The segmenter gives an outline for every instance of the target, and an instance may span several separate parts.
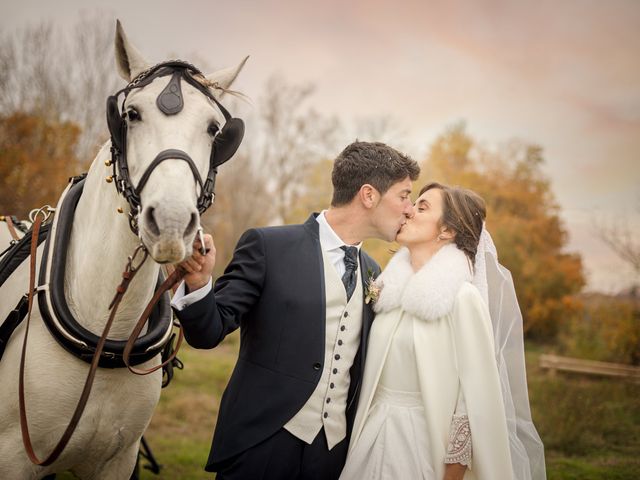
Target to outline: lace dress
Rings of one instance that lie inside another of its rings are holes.
[[[423,404],[419,384],[411,319],[403,315],[394,334],[374,397],[360,437],[349,455],[340,480],[392,480],[405,479],[442,480],[435,478],[434,464],[444,460],[431,458],[431,453]],[[468,421],[465,414],[458,415],[464,408],[463,402],[459,402],[452,423],[452,428],[445,462],[469,464],[471,455],[471,441]]]

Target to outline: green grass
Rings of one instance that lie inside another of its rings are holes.
[[[596,379],[580,376],[550,375],[538,368],[539,355],[547,349],[537,345],[527,345],[527,367],[533,420],[545,445],[548,480],[640,480],[640,385],[618,380]],[[163,390],[161,399],[145,437],[163,468],[158,476],[143,469],[142,480],[196,480],[213,478],[202,469],[207,458],[221,395],[236,359],[238,337],[236,333],[217,349],[201,352],[184,346],[179,356],[184,361],[185,369],[177,372],[171,385]],[[64,480],[73,478],[69,474],[58,477]]]
[[[560,457],[551,456],[547,460],[548,480],[634,480],[640,478],[640,463],[636,460],[621,460],[613,458],[603,457],[584,458]]]

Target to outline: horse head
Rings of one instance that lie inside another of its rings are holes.
[[[114,181],[119,192],[124,195],[130,206],[130,225],[157,263],[175,263],[191,255],[193,241],[200,224],[200,216],[213,200],[213,189],[218,166],[232,157],[242,140],[244,125],[240,119],[233,118],[218,100],[229,88],[246,62],[246,58],[236,66],[205,75],[192,65],[181,61],[170,61],[151,66],[127,38],[118,20],[115,41],[116,61],[120,75],[128,82],[127,86],[107,100],[107,118],[111,134],[113,175],[107,181]],[[124,102],[118,101],[123,94]]]

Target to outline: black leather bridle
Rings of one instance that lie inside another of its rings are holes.
[[[107,122],[111,137],[111,147],[113,174],[110,178],[115,184],[117,191],[124,196],[130,206],[129,217],[129,225],[134,234],[138,235],[138,218],[141,208],[140,194],[154,169],[162,162],[169,159],[180,160],[187,162],[200,189],[197,206],[200,215],[213,203],[215,182],[218,167],[233,156],[241,143],[244,133],[244,124],[241,119],[232,117],[220,102],[216,99],[207,86],[194,77],[203,73],[194,66],[179,59],[158,64],[142,72],[125,87],[107,98]],[[182,150],[172,149],[165,150],[159,153],[144,172],[137,186],[132,185],[127,158],[127,130],[126,113],[123,109],[127,95],[133,90],[144,87],[157,78],[168,75],[172,75],[170,82],[157,97],[156,104],[165,115],[175,115],[183,109],[183,100],[180,85],[182,79],[198,90],[214,102],[225,118],[225,123],[221,130],[214,136],[210,157],[208,173],[204,183],[195,164],[189,155]],[[124,97],[121,109],[117,99],[123,93]]]

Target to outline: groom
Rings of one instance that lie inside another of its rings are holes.
[[[330,209],[309,217],[305,224],[249,229],[239,240],[232,260],[213,288],[211,276],[216,260],[211,236],[205,236],[205,246],[211,249],[204,258],[197,252],[182,265],[190,272],[174,297],[173,303],[189,344],[196,348],[214,348],[229,333],[241,327],[239,358],[222,398],[215,432],[206,470],[218,473],[217,479],[337,479],[344,465],[366,351],[366,343],[373,316],[371,305],[364,302],[368,281],[379,273],[379,267],[361,248],[362,241],[370,237],[392,241],[412,210],[411,184],[419,175],[418,163],[383,143],[355,142],[345,148],[335,160],[332,174],[333,196]]]

